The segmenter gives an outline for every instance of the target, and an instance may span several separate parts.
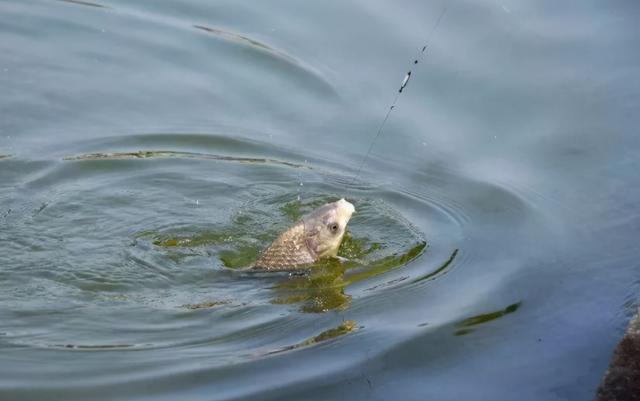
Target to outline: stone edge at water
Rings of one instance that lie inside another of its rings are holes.
[[[612,359],[597,393],[597,401],[640,401],[640,308],[632,319],[627,330],[615,350]]]

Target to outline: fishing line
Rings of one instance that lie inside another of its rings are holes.
[[[384,118],[379,126],[376,134],[361,162],[353,181],[355,181],[359,176],[376,142],[381,135],[388,120],[397,103],[400,96],[409,82],[412,72],[410,68],[402,82],[399,89],[396,94],[393,101],[388,109]],[[424,45],[421,49],[418,57],[413,61],[413,65],[417,65],[422,59],[431,42],[432,37],[445,14],[448,8],[445,5],[436,22],[428,35]]]

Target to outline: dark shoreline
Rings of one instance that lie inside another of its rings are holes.
[[[598,390],[597,397],[597,401],[640,401],[640,309],[632,319],[627,330],[615,350],[612,359],[601,384]]]

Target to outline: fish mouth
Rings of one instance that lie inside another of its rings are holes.
[[[355,213],[355,208],[353,204],[347,201],[343,198],[342,197],[339,201],[335,202],[336,205],[340,214],[347,218],[347,220],[350,218],[353,213]]]

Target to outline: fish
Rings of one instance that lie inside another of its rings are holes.
[[[308,267],[322,258],[329,257],[336,257],[338,250],[345,234],[348,222],[355,211],[355,206],[343,198],[337,201],[325,204],[307,214],[278,236],[261,254],[250,268],[251,270],[270,271],[290,271]]]

